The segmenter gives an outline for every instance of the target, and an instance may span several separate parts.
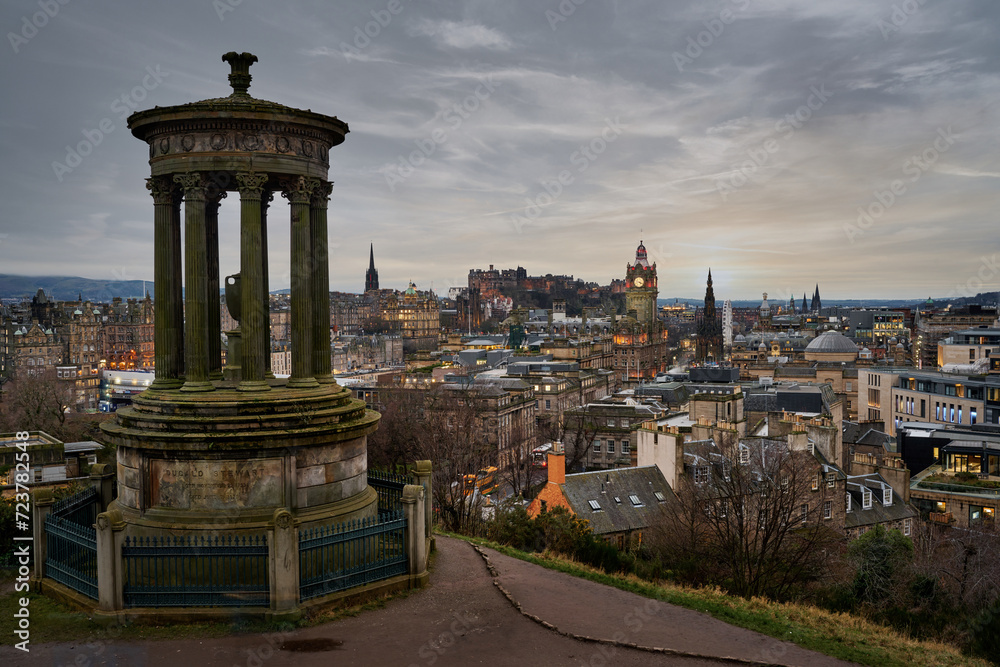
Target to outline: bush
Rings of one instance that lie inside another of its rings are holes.
[[[969,624],[969,639],[968,650],[973,654],[984,658],[996,664],[1000,664],[1000,598],[989,607],[980,612]]]

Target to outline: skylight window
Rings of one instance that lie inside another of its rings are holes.
[[[655,498],[660,502],[664,502],[667,500],[666,499],[663,493],[657,490],[654,494]]]
[[[588,502],[590,506],[593,511],[601,511],[601,507],[598,501],[594,500],[589,500]]]
[[[634,506],[642,506],[642,503],[637,495],[629,495],[629,498],[631,502]]]

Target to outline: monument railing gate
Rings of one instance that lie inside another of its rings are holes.
[[[93,486],[83,491],[53,504],[51,511],[44,519],[44,526],[46,545],[44,571],[46,576],[94,600],[98,599],[96,531],[93,524],[99,508],[99,494]]]
[[[299,592],[301,601],[383,580],[410,572],[405,540],[407,520],[402,509],[381,513],[376,517],[329,526],[304,530],[299,532],[299,565],[300,581]]]
[[[125,607],[257,606],[266,607],[270,602],[270,588],[268,574],[268,547],[266,536],[217,536],[211,537],[126,537],[122,546],[123,574],[123,601]]]
[[[394,512],[402,510],[402,500],[404,487],[409,484],[417,484],[413,477],[381,470],[369,469],[367,473],[367,484],[377,491],[379,514]]]

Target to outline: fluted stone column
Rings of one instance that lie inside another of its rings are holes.
[[[327,210],[329,197],[332,192],[333,182],[319,181],[311,199],[310,219],[313,273],[312,278],[313,371],[315,379],[320,383],[336,383],[331,373],[330,310]]]
[[[179,183],[184,192],[185,256],[185,338],[186,376],[181,391],[197,392],[214,390],[214,385],[209,381],[207,265],[206,212],[206,185],[201,173],[174,174],[174,181]]]
[[[313,311],[311,307],[313,270],[310,237],[310,198],[318,182],[301,176],[285,181],[282,195],[289,200],[291,224],[291,324],[292,369],[287,388],[311,388],[319,386],[313,374]]]
[[[267,215],[270,204],[274,196],[274,191],[266,191],[262,194],[261,209],[264,278],[266,305],[265,311],[266,371],[265,375],[269,379],[275,378],[271,365],[271,332],[269,311],[270,307],[269,258],[268,245],[268,234]]]
[[[265,379],[266,367],[268,301],[265,279],[265,263],[262,216],[262,198],[263,188],[268,179],[267,174],[250,172],[236,174],[241,200],[241,262],[240,266],[242,355],[241,359],[242,379],[238,387],[239,391],[266,391],[271,389]]]
[[[208,305],[208,332],[209,374],[212,379],[222,379],[221,341],[221,310],[220,287],[219,256],[218,215],[222,199],[228,195],[224,190],[213,189],[209,194],[206,203],[206,241],[208,274],[207,283]]]
[[[160,390],[177,389],[182,385],[181,377],[183,370],[182,327],[177,326],[181,321],[176,311],[180,310],[182,289],[181,278],[179,270],[180,260],[179,197],[176,185],[166,177],[147,178],[147,186],[154,201],[154,289],[157,314],[154,325],[155,379],[151,388]]]

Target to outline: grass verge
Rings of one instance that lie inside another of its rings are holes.
[[[729,595],[716,588],[696,588],[667,583],[652,583],[631,575],[610,574],[549,552],[538,554],[524,552],[481,539],[448,533],[443,534],[493,549],[503,554],[553,570],[705,613],[719,620],[843,660],[880,667],[933,667],[966,665],[980,667],[989,667],[990,663],[964,655],[956,647],[941,643],[911,639],[890,628],[853,615],[831,612],[804,604],[775,602],[762,598],[745,599]]]

